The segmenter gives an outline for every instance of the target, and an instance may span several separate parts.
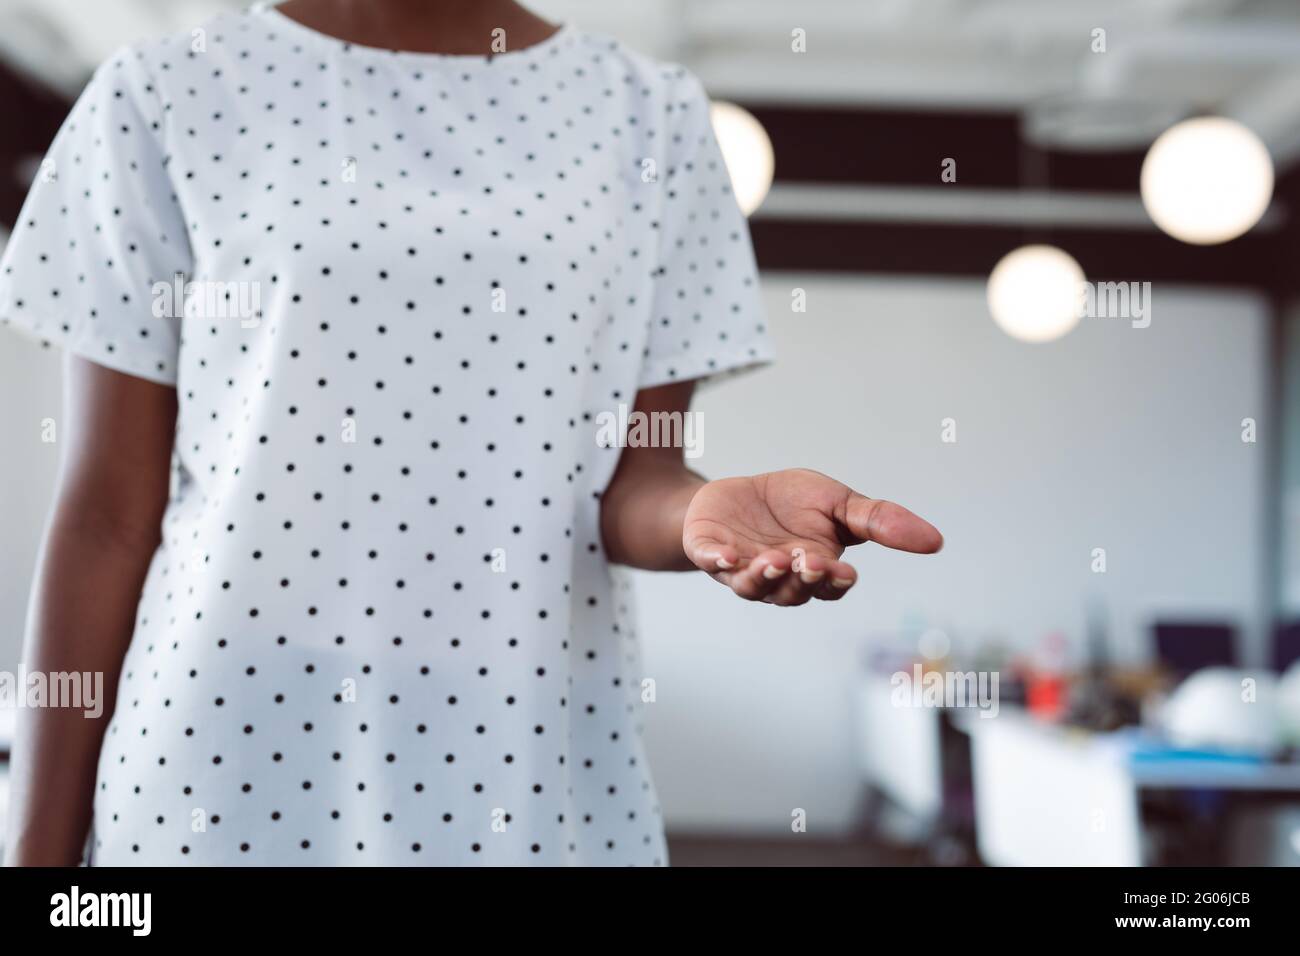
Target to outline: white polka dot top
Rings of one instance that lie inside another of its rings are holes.
[[[634,402],[638,389],[754,365],[768,358],[750,242],[709,123],[707,98],[693,76],[567,26],[540,44],[488,57],[395,52],[346,44],[268,9],[219,16],[193,32],[124,49],[98,70],[49,150],[0,265],[0,320],[116,370],[177,388],[173,486],[99,762],[90,860],[97,865],[146,864],[666,864],[662,822],[640,743],[643,683],[626,591],[603,557],[597,508],[619,452],[598,442],[598,417]]]

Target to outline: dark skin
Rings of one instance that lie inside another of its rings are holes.
[[[103,671],[105,707],[100,719],[87,719],[79,709],[49,708],[20,711],[12,762],[6,865],[67,865],[77,863],[90,822],[96,764],[149,562],[160,539],[160,524],[168,493],[168,472],[177,410],[176,390],[119,373],[71,356],[66,365],[62,464],[52,510],[38,562],[23,658],[28,671]]]
[[[102,671],[106,704],[101,718],[87,720],[79,709],[22,709],[13,752],[6,860],[7,865],[76,865],[90,824],[97,763],[146,572],[160,538],[177,410],[176,391],[70,356],[67,363],[63,463],[40,556],[23,656],[27,671]],[[680,447],[626,448],[601,501],[601,527],[607,558],[615,563],[653,570],[702,570],[744,599],[786,606],[842,598],[856,582],[856,571],[840,558],[847,546],[869,542],[916,553],[938,552],[943,539],[934,527],[897,504],[865,497],[828,476],[801,468],[709,481],[687,469]],[[527,47],[551,36],[557,28],[509,0],[290,0],[278,9],[312,29],[362,45],[419,52],[488,55],[497,29],[505,28],[509,50]],[[688,382],[641,390],[636,399],[637,411],[687,412],[694,387]]]

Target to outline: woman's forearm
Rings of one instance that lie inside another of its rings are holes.
[[[601,530],[607,557],[610,562],[648,570],[679,571],[696,569],[683,550],[683,527],[687,509],[696,492],[708,481],[685,467],[682,448],[655,444],[648,446],[630,446],[623,449],[616,470],[601,498]],[[655,387],[638,392],[634,414],[689,416],[694,383],[689,381]]]
[[[19,708],[12,763],[5,860],[7,865],[75,865],[80,859],[91,818],[97,763],[104,732],[113,711],[115,694],[123,659],[131,638],[138,599],[154,542],[123,540],[110,530],[95,530],[68,509],[60,509],[48,531],[38,570],[24,652],[24,673],[43,676],[51,690],[57,685],[52,675],[91,675],[81,686],[91,688],[97,699],[73,701],[47,699],[47,706]]]
[[[85,707],[20,708],[12,764],[5,862],[11,865],[74,864],[79,860],[90,823],[100,745],[113,710],[119,674],[134,630],[136,611],[149,564],[160,539],[176,410],[175,391],[71,356],[66,363],[62,466],[53,508],[37,564],[24,649],[24,670],[29,674],[89,674],[101,697],[88,718]]]
[[[648,570],[679,571],[696,569],[683,550],[682,539],[683,521],[691,499],[707,480],[685,468],[679,461],[624,461],[602,497],[601,524],[607,557],[611,562]]]

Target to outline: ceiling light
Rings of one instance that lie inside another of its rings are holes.
[[[1266,147],[1256,134],[1237,121],[1221,117],[1200,117],[1178,123],[1161,134],[1149,149],[1141,171],[1141,195],[1148,214],[1163,231],[1184,242],[1205,245],[1225,242],[1245,233],[1261,219],[1270,202],[1274,181],[1273,164]]]
[[[1014,250],[1001,259],[990,274],[987,289],[988,306],[997,325],[1011,337],[1027,342],[1045,342],[1061,337],[1070,331],[1080,320],[1084,274],[1078,263],[1061,249],[1047,245],[1027,245]]]
[[[763,127],[753,115],[735,104],[717,100],[711,104],[710,116],[714,132],[722,152],[737,202],[746,216],[750,215],[760,206],[771,187],[774,176],[774,155],[771,141]]]

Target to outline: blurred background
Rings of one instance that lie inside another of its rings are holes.
[[[779,362],[697,398],[708,428],[698,469],[711,477],[804,465],[912,507],[945,531],[947,548],[933,559],[868,550],[854,552],[862,581],[844,601],[792,611],[742,603],[702,576],[633,574],[647,676],[656,682],[646,729],[675,864],[1300,865],[1300,292],[1300,6],[1290,0],[667,0],[538,0],[533,9],[691,67],[715,98],[715,125],[753,231]],[[93,66],[124,42],[188,28],[231,4],[216,0],[0,0],[0,243],[48,144]],[[0,541],[0,670],[16,671],[31,571],[58,459],[32,422],[60,414],[59,357],[9,333],[0,336]],[[0,711],[0,813],[7,720]]]

